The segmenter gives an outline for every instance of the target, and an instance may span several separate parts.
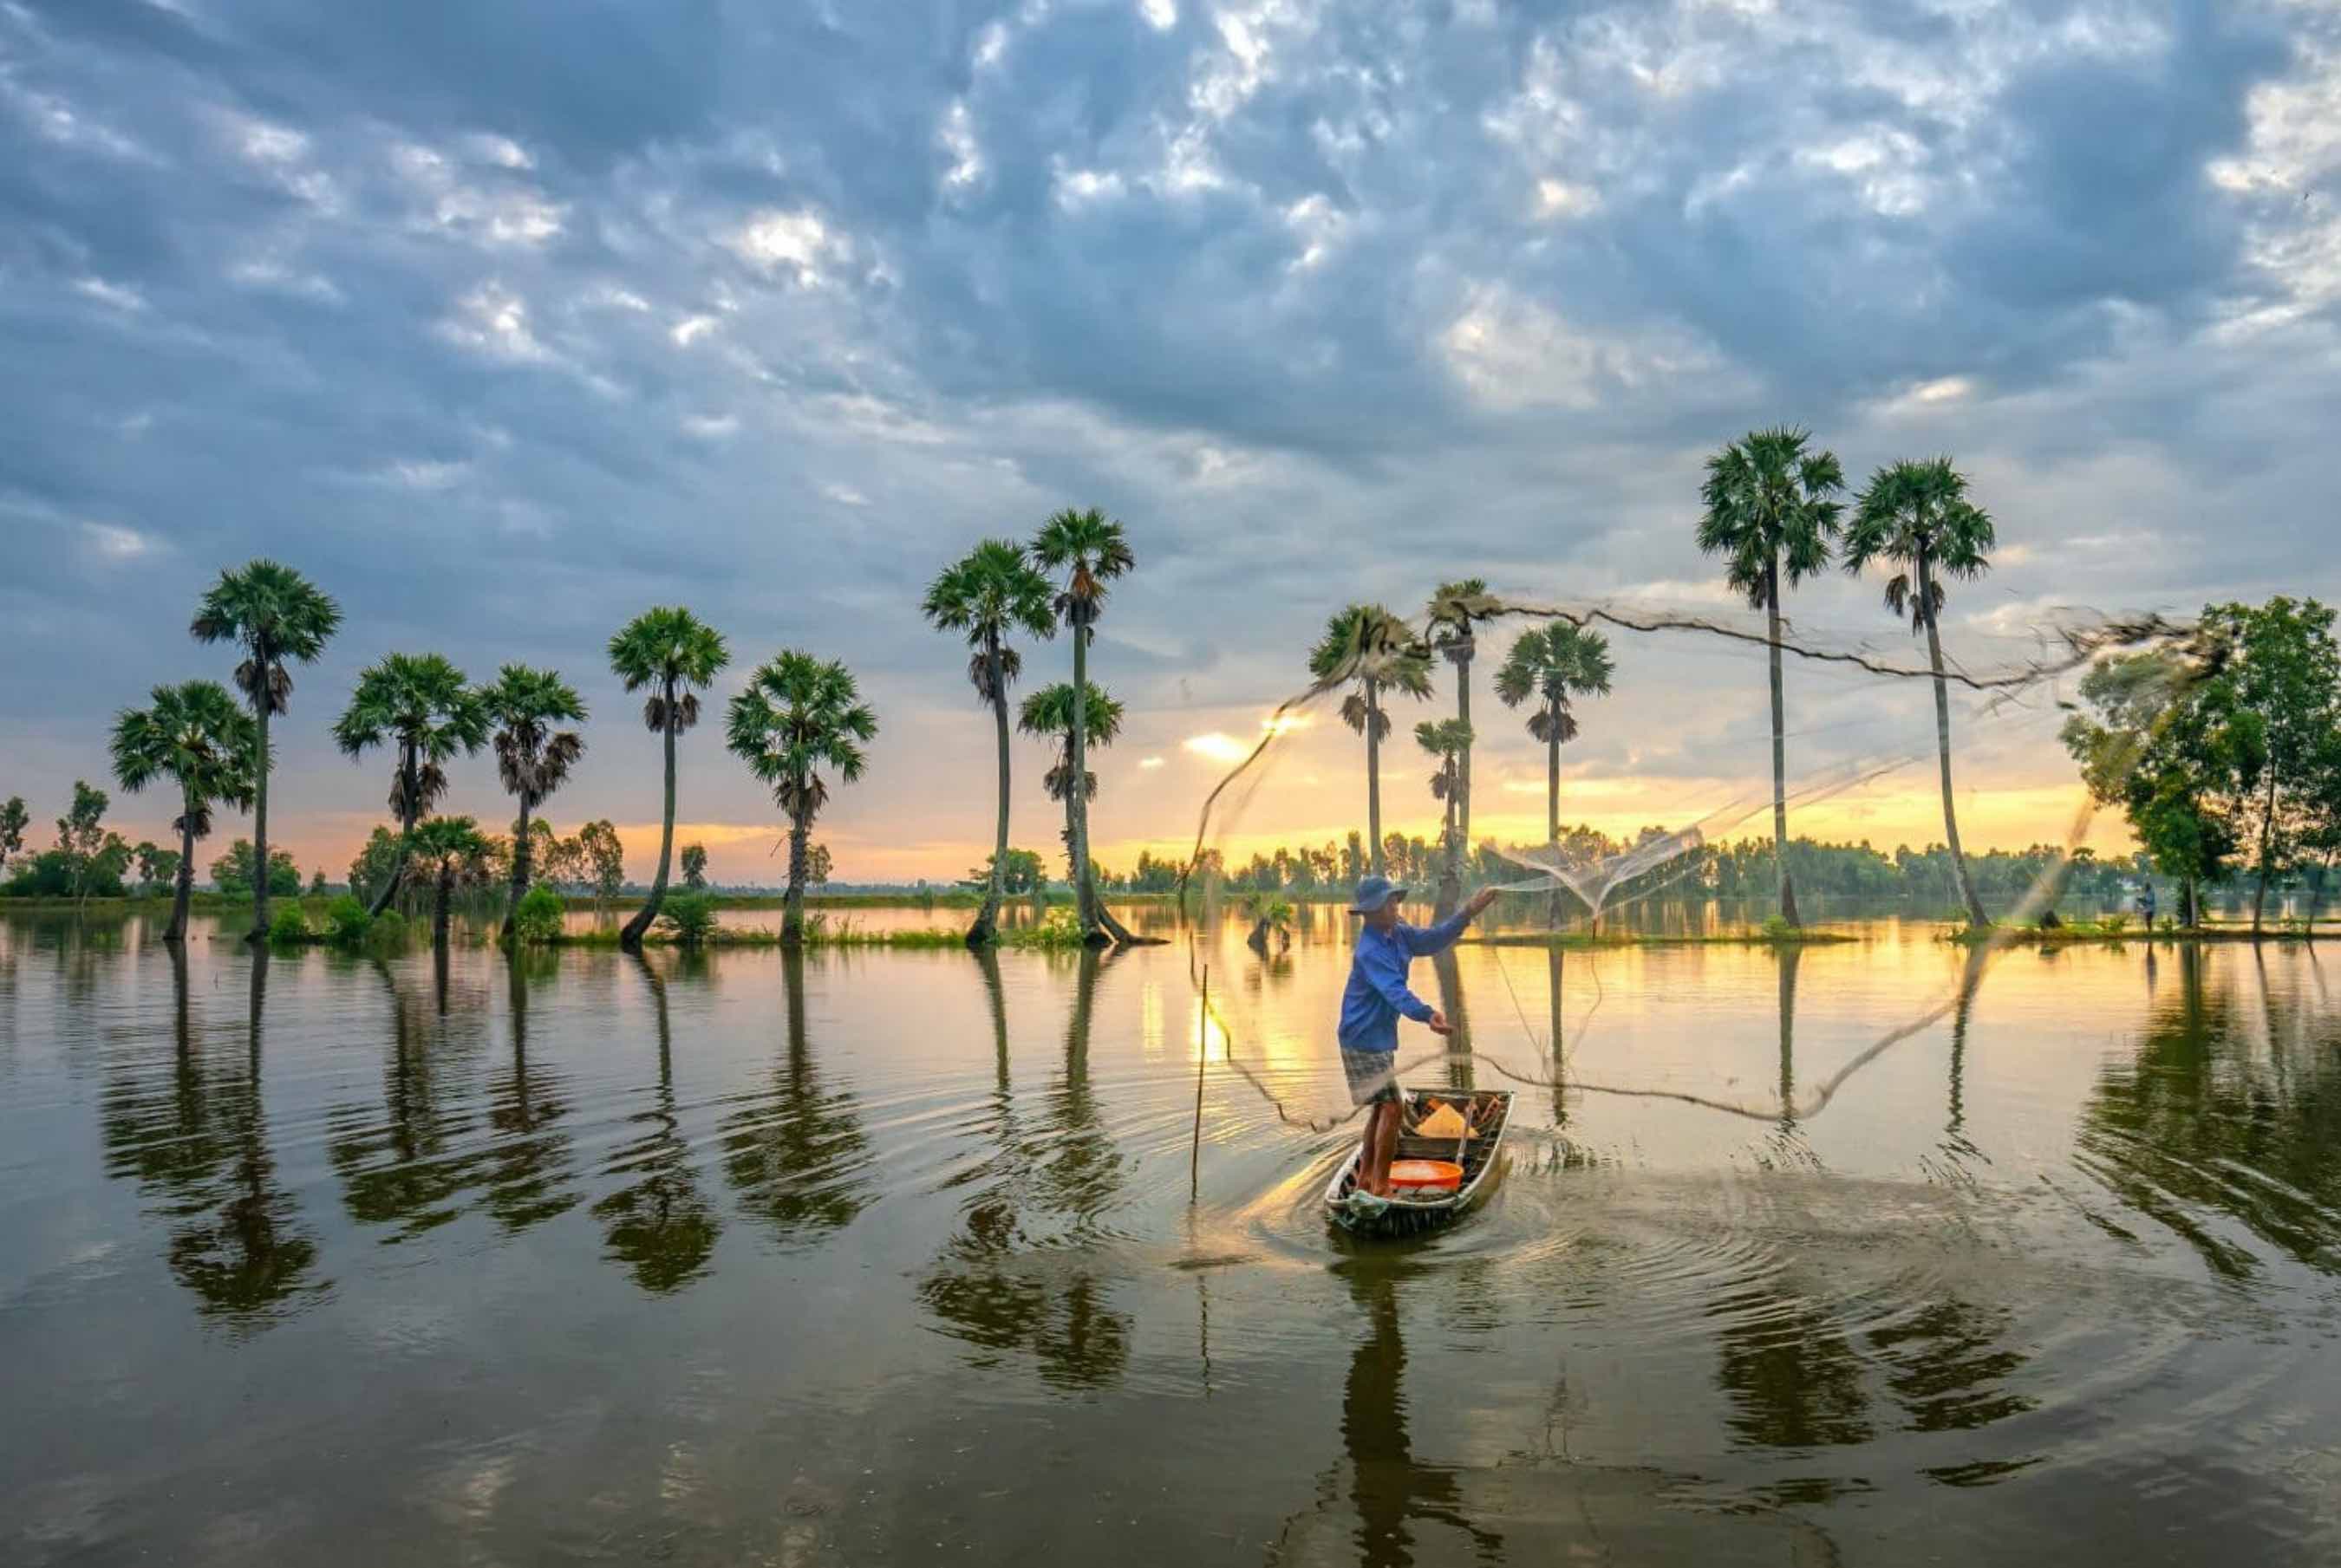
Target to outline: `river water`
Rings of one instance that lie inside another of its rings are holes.
[[[1327,1033],[1347,961],[1345,927],[1314,910],[1287,951],[1254,954],[1236,925],[1114,958],[885,950],[554,951],[511,961],[479,945],[375,959],[307,949],[259,959],[204,921],[177,964],[144,918],[0,920],[0,1562],[493,1563],[2330,1563],[2341,1543],[2341,1035],[2323,961],[2301,944],[2013,950],[1979,970],[1928,926],[1862,925],[1859,941],[1790,954],[1718,945],[1568,954],[1473,945],[1416,979],[1462,1018],[1479,1057],[1410,1075],[1519,1091],[1507,1168],[1485,1209],[1440,1236],[1366,1246],[1330,1233],[1316,1200],[1355,1129],[1305,1130],[1347,1107]],[[1803,1106],[1893,1027],[1948,1001],[1945,1013]],[[1206,964],[1227,1032],[1203,1027],[1194,990]],[[1199,1041],[1204,1057],[1200,1156],[1189,1195]]]

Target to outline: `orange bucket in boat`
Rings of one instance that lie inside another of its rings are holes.
[[[1418,1192],[1451,1192],[1459,1189],[1463,1175],[1462,1166],[1450,1161],[1422,1159],[1400,1159],[1393,1162],[1390,1169],[1390,1180],[1395,1189]]]

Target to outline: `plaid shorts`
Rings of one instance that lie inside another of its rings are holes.
[[[1381,1102],[1396,1103],[1400,1097],[1395,1077],[1395,1051],[1355,1050],[1342,1047],[1340,1054],[1354,1107]]]

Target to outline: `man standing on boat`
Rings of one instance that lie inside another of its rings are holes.
[[[1353,1104],[1369,1107],[1358,1186],[1374,1197],[1390,1196],[1389,1174],[1401,1128],[1402,1110],[1394,1067],[1400,1017],[1424,1024],[1440,1037],[1451,1033],[1447,1018],[1410,992],[1407,979],[1412,958],[1437,954],[1453,944],[1473,918],[1496,898],[1495,889],[1482,889],[1451,918],[1426,928],[1401,923],[1399,906],[1407,889],[1380,876],[1369,876],[1359,882],[1350,912],[1361,918],[1340,1013],[1337,1039]]]

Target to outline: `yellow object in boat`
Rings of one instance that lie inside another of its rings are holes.
[[[1467,1131],[1466,1122],[1459,1110],[1451,1105],[1440,1103],[1437,1109],[1422,1118],[1413,1129],[1415,1136],[1432,1138],[1461,1138]]]

